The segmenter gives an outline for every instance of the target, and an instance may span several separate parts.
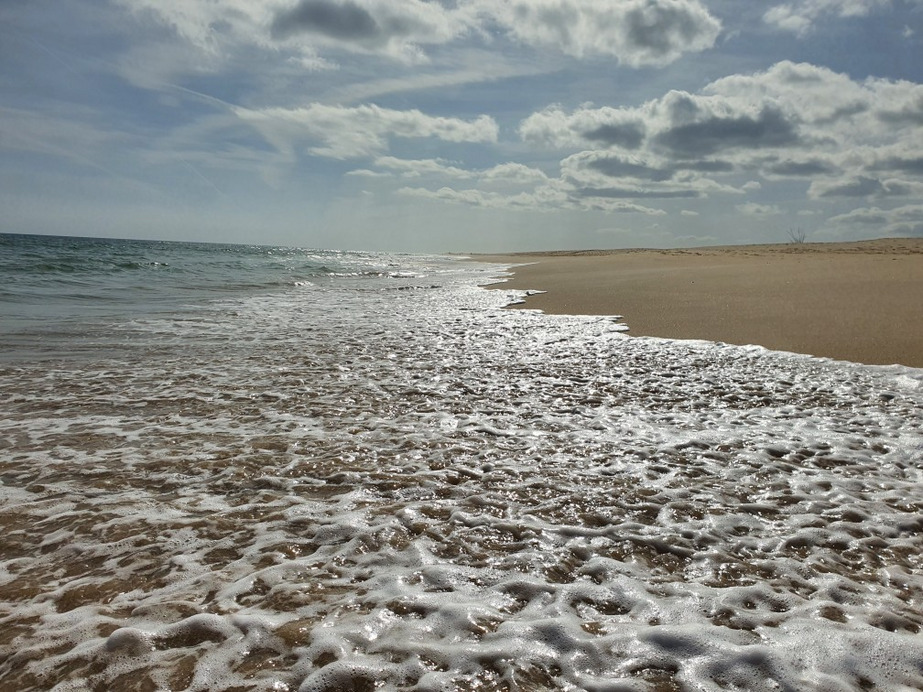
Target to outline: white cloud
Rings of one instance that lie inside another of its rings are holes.
[[[828,219],[828,224],[870,225],[879,226],[883,226],[888,223],[889,216],[889,212],[876,207],[862,208],[855,209],[847,213],[835,216]]]
[[[780,62],[762,73],[730,76],[710,83],[698,93],[672,91],[639,106],[621,108],[582,106],[570,112],[554,105],[525,118],[519,128],[520,137],[536,146],[579,151],[561,161],[564,172],[587,186],[610,187],[610,195],[668,196],[686,193],[731,192],[755,190],[761,181],[803,180],[809,198],[906,196],[921,195],[923,172],[923,84],[877,79],[857,81],[828,69],[807,64]],[[720,183],[721,178],[745,174],[752,178],[743,188]]]
[[[645,157],[634,155],[627,156],[605,151],[584,151],[565,158],[561,163],[562,177],[572,183],[583,195],[594,197],[650,199],[672,199],[704,197],[713,192],[740,193],[738,189],[718,183],[694,170],[653,154]]]
[[[613,57],[628,66],[665,65],[688,53],[712,48],[722,27],[700,0],[515,0],[499,3],[494,0],[459,0],[453,4],[420,0],[228,0],[218,3],[211,0],[114,0],[140,18],[153,18],[204,53],[215,56],[239,46],[256,46],[271,52],[285,47],[310,66],[327,66],[319,52],[327,51],[385,55],[406,62],[427,61],[427,47],[452,43],[466,37],[481,37],[488,41],[499,32],[521,43],[543,49],[551,48],[578,58],[595,55]]]
[[[643,142],[646,135],[645,114],[641,109],[583,106],[568,114],[560,105],[553,105],[528,117],[520,124],[519,133],[523,140],[544,146],[561,148],[586,146],[595,143],[601,146],[612,146],[630,150],[637,149]]]
[[[218,3],[207,0],[113,0],[119,5],[136,15],[142,21],[149,18],[169,27],[180,37],[205,52],[218,53],[229,43],[245,43],[260,42],[265,33],[253,30],[258,27],[265,27],[271,19],[273,8],[278,3],[268,2],[253,2],[249,0],[228,0]]]
[[[784,3],[773,7],[766,12],[763,18],[766,23],[773,25],[780,29],[804,35],[810,32],[817,21],[830,16],[845,18],[866,16],[878,9],[892,5],[890,0],[802,0],[798,2]]]
[[[498,135],[498,126],[490,116],[481,116],[473,120],[429,116],[415,109],[403,111],[382,108],[375,105],[365,105],[352,108],[319,104],[313,104],[300,108],[269,108],[258,110],[235,108],[234,112],[244,121],[251,124],[277,149],[291,158],[295,156],[296,147],[306,141],[319,141],[321,144],[308,147],[310,154],[337,159],[344,159],[377,155],[387,151],[389,138],[418,138],[433,137],[449,142],[495,142]]]
[[[387,173],[379,171],[375,171],[368,169],[355,169],[344,174],[347,176],[374,179],[387,179],[391,177],[391,175]]]
[[[699,93],[671,91],[638,107],[601,107],[583,106],[570,112],[553,105],[526,118],[520,125],[520,136],[531,143],[556,147],[596,146],[634,151],[654,145],[675,155],[716,153],[723,150],[764,148],[771,149],[808,145],[815,149],[839,136],[857,139],[857,144],[887,144],[903,133],[892,125],[923,125],[923,85],[902,81],[871,79],[860,82],[823,67],[783,61],[760,73],[728,76],[710,83]]]
[[[782,210],[778,205],[765,205],[752,202],[748,202],[740,205],[736,205],[737,211],[747,216],[763,217],[782,214]]]
[[[413,178],[425,176],[434,176],[458,179],[478,179],[486,183],[497,183],[526,185],[546,182],[548,178],[542,171],[522,164],[510,162],[501,164],[482,170],[465,169],[438,159],[408,160],[391,157],[379,157],[375,162],[376,166],[393,172],[404,178]]]
[[[587,211],[598,211],[606,213],[631,213],[656,216],[666,214],[661,210],[643,206],[627,200],[613,199],[583,195],[562,181],[550,181],[530,191],[511,194],[479,189],[456,189],[444,186],[436,190],[406,187],[398,190],[396,194],[484,208],[541,212],[557,212],[570,210]]]
[[[379,171],[364,169],[353,171],[349,175],[380,178],[387,178],[396,176],[401,179],[410,179],[425,178],[430,181],[441,179],[464,180],[475,180],[483,185],[496,187],[503,186],[533,186],[546,183],[550,180],[545,173],[538,169],[512,162],[500,164],[486,169],[466,169],[440,159],[427,159],[409,160],[388,156],[381,156],[374,161],[374,165]]]
[[[827,68],[805,63],[781,61],[762,73],[733,75],[716,80],[705,87],[703,93],[724,99],[745,102],[771,103],[812,123],[826,123],[847,118],[851,115],[860,114],[868,109],[870,96],[860,83],[853,80],[847,75],[837,73]]]
[[[628,66],[664,65],[674,61],[685,53],[701,51],[712,47],[721,29],[721,25],[698,0],[515,0],[503,3],[481,0],[478,4],[483,13],[490,15],[520,42],[537,47],[550,47],[578,58],[591,55],[613,56]]]
[[[325,66],[324,61],[316,56],[319,49],[333,49],[362,53],[381,53],[404,61],[426,59],[420,46],[444,43],[455,39],[467,31],[472,15],[469,11],[446,8],[439,4],[415,0],[269,0],[263,2],[248,0],[224,0],[219,3],[212,0],[114,0],[141,19],[152,18],[173,30],[180,37],[206,54],[218,55],[242,46],[256,46],[268,51],[277,51],[281,46],[290,50],[309,67]]]
[[[825,224],[828,234],[839,234],[855,237],[923,237],[923,205],[916,204],[903,206],[885,210],[877,207],[858,208],[846,213],[829,218]]]
[[[277,5],[274,9],[269,27],[270,36],[276,41],[303,43],[360,52],[383,53],[403,59],[417,60],[426,59],[420,46],[447,43],[467,32],[473,16],[463,9],[448,8],[438,3],[415,0],[298,0]]]
[[[720,95],[694,95],[672,91],[651,106],[651,113],[659,124],[658,130],[648,140],[653,148],[672,157],[699,160],[703,158],[743,150],[750,151],[776,148],[797,145],[802,138],[797,121],[778,104],[769,99],[753,101]]]
[[[646,150],[676,160],[695,160],[707,166],[728,168],[722,161],[710,157],[738,149],[753,149],[774,148],[796,144],[800,138],[797,121],[786,113],[774,99],[764,97],[759,99],[730,97],[722,94],[692,94],[680,91],[670,91],[662,97],[635,108],[581,107],[569,115],[557,106],[532,114],[520,124],[520,135],[524,140],[558,147],[596,144],[600,147],[626,151]]]
[[[807,194],[813,199],[832,198],[875,198],[917,196],[923,195],[923,182],[910,181],[896,178],[883,178],[875,176],[860,175],[852,177],[812,181]]]
[[[270,31],[273,15],[282,5],[281,0],[260,1],[244,0],[111,0],[114,4],[126,11],[134,21],[133,25],[121,18],[119,23],[129,26],[130,38],[124,51],[117,59],[114,69],[131,83],[144,88],[159,89],[170,83],[182,83],[189,75],[233,74],[237,76],[261,69],[272,70],[275,80],[283,75],[336,70],[339,64],[318,54],[318,45],[302,41],[279,42],[272,39]]]
[[[375,161],[376,171],[365,169],[354,171],[352,175],[385,182],[396,177],[401,180],[418,180],[419,184],[414,187],[405,186],[394,191],[399,195],[490,209],[548,212],[573,211],[598,211],[606,213],[636,213],[648,215],[662,215],[664,211],[638,204],[624,197],[645,197],[632,189],[630,195],[613,194],[612,189],[593,189],[581,184],[570,174],[552,180],[541,170],[522,164],[509,162],[483,169],[467,169],[439,160],[404,160],[393,157],[380,157]],[[468,181],[471,187],[465,188],[442,184],[445,180]],[[652,193],[651,197],[672,196]]]
[[[528,184],[543,183],[548,181],[548,176],[541,170],[518,163],[503,163],[483,171],[480,175],[481,179],[487,182],[499,182],[513,184]]]
[[[923,141],[919,136],[923,115],[923,85],[877,79],[858,81],[819,66],[781,62],[760,73],[729,76],[712,82],[697,93],[672,91],[638,106],[614,107],[583,105],[569,112],[557,104],[532,114],[520,123],[519,137],[536,147],[575,152],[561,158],[559,178],[551,178],[539,169],[512,162],[481,170],[438,159],[405,160],[379,156],[373,170],[404,178],[419,178],[421,186],[401,189],[401,194],[488,208],[552,210],[594,210],[607,212],[664,213],[645,205],[653,199],[666,204],[724,194],[741,195],[780,181],[801,181],[807,200],[923,196]],[[409,128],[413,135],[391,126],[371,127],[360,109],[334,110],[328,118],[302,117],[322,144],[311,151],[339,158],[384,152],[387,136],[424,136],[432,129],[420,125]],[[736,206],[738,213],[761,218],[784,213],[780,204],[748,202]],[[456,121],[453,126],[473,137],[477,122]],[[467,190],[445,182],[453,180],[472,181]],[[400,120],[379,114],[381,121]]]
[[[445,161],[437,159],[407,160],[389,156],[376,158],[374,165],[379,168],[384,169],[403,178],[416,178],[424,176],[436,176],[460,179],[473,178],[476,174],[468,170],[447,164]]]
[[[461,86],[476,83],[490,82],[523,76],[539,74],[543,69],[533,63],[509,63],[495,53],[469,50],[462,59],[463,65],[452,64],[448,68],[444,65],[435,66],[430,70],[418,69],[405,73],[398,77],[379,78],[356,83],[347,82],[333,89],[329,94],[329,100],[341,103],[359,102],[373,100],[386,95]]]
[[[396,193],[400,195],[440,201],[492,209],[505,209],[542,211],[559,210],[558,204],[548,205],[540,204],[536,195],[529,193],[520,193],[516,195],[508,195],[475,189],[467,189],[457,190],[446,186],[434,191],[424,188],[401,188]]]

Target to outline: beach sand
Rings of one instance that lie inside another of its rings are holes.
[[[631,335],[706,340],[738,344],[756,344],[773,349],[871,364],[900,364],[923,368],[923,239],[901,238],[846,243],[731,246],[665,250],[561,251],[474,256],[479,260],[516,264],[513,278],[497,287],[547,291],[513,307],[539,309],[551,314],[610,314],[623,316]]]

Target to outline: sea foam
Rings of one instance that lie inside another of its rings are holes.
[[[194,315],[146,317],[124,328],[129,339],[117,358],[19,362],[3,365],[0,599],[0,682],[12,688],[344,690],[349,689],[793,690],[918,689],[923,685],[923,541],[923,376],[917,369],[870,367],[723,344],[626,337],[618,320],[501,310],[521,294],[477,288],[501,270],[471,263],[408,260],[390,276],[361,277],[221,303]]]

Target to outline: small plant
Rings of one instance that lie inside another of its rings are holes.
[[[807,233],[802,227],[789,227],[788,234],[789,242],[793,244],[804,244],[806,239]]]

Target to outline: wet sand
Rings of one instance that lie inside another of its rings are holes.
[[[738,344],[758,344],[769,348],[870,364],[900,364],[923,368],[923,239],[899,238],[850,243],[735,246],[664,250],[562,251],[475,256],[479,260],[516,264],[514,278],[498,287],[542,291],[517,307],[542,310],[551,314],[615,314],[623,316],[631,335],[706,340]]]

